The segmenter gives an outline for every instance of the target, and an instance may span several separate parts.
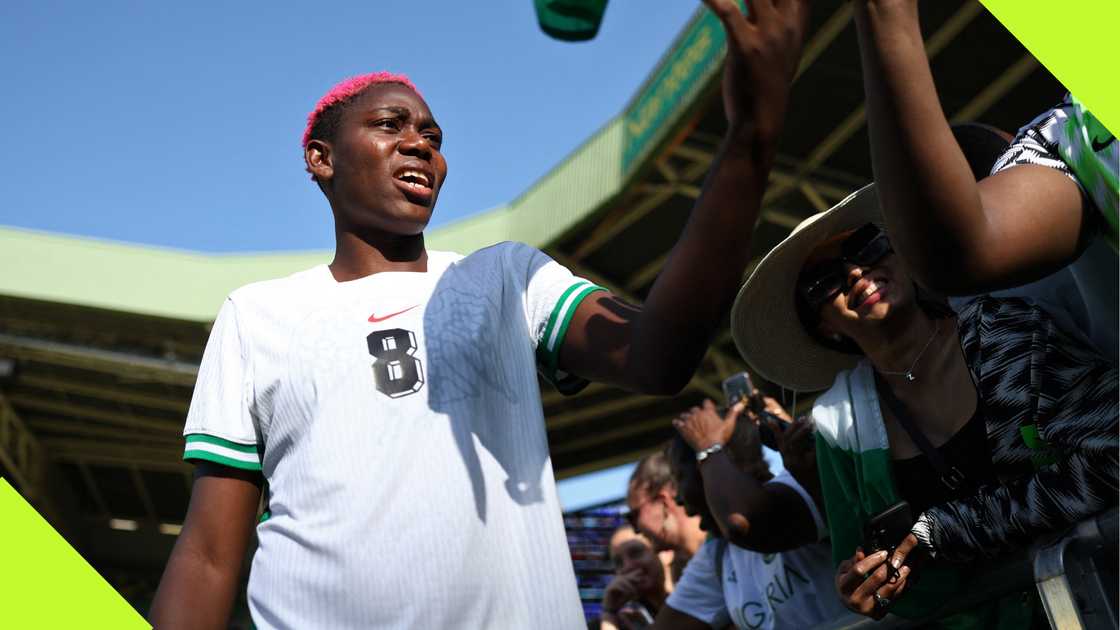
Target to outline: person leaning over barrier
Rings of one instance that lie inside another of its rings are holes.
[[[775,478],[763,456],[756,418],[739,403],[721,419],[710,400],[680,416],[674,423],[678,432],[667,449],[682,501],[689,513],[699,516],[703,526],[712,536],[686,566],[685,572],[656,619],[654,627],[676,630],[704,630],[733,624],[737,628],[756,630],[802,630],[841,615],[844,609],[832,594],[832,569],[828,543],[820,542],[827,532],[816,503],[791,472],[797,470],[814,478],[812,426],[802,420],[793,424],[773,399],[766,406],[789,425],[783,430],[773,427],[786,468]]]
[[[306,167],[333,211],[336,248],[331,264],[233,291],[218,314],[205,351],[185,428],[185,458],[198,466],[188,512],[151,608],[150,619],[160,629],[225,627],[266,480],[269,517],[259,524],[248,589],[249,608],[257,628],[575,628],[584,623],[552,474],[537,382],[537,369],[567,394],[593,379],[652,394],[674,394],[689,382],[737,289],[751,254],[742,247],[758,218],[807,24],[808,0],[753,0],[749,20],[732,0],[707,0],[727,30],[727,58],[722,90],[729,128],[687,224],[643,306],[628,305],[525,244],[501,243],[466,256],[427,250],[423,235],[448,172],[443,150],[444,131],[415,87],[405,76],[376,73],[341,82],[320,99],[308,120],[302,144]],[[419,18],[404,16],[392,28],[417,27]],[[413,53],[431,52],[418,38]],[[498,115],[484,124],[502,126]]]
[[[886,221],[898,251],[920,283],[947,294],[964,295],[1014,287],[1047,276],[1069,265],[1069,280],[1021,289],[1025,296],[1073,295],[1079,298],[1076,313],[1085,333],[1109,360],[1117,363],[1119,326],[1117,254],[1120,153],[1116,137],[1074,97],[1067,94],[1060,104],[1025,125],[987,177],[975,182],[943,112],[922,40],[918,0],[854,0],[854,8],[863,71],[872,162]],[[1062,12],[1079,10],[1070,6],[1053,7]],[[1102,67],[1115,67],[1101,59]]]
[[[1042,309],[1018,299],[979,297],[957,313],[916,285],[884,230],[874,185],[859,190],[828,211],[809,218],[763,259],[739,294],[732,312],[733,336],[743,357],[763,377],[791,389],[815,391],[832,386],[815,401],[812,414],[817,436],[817,457],[841,596],[852,610],[877,618],[889,611],[912,618],[926,615],[953,599],[967,581],[958,567],[1028,545],[1038,535],[1064,527],[1117,503],[1118,373],[1116,367],[1083,342],[1065,335]],[[869,521],[904,499],[912,516],[881,549],[869,549],[862,530]],[[1014,596],[968,614],[989,627],[1023,627],[1032,612]],[[774,316],[763,321],[754,314],[764,311]]]

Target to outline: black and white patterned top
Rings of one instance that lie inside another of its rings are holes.
[[[975,495],[929,509],[920,518],[913,531],[938,558],[959,561],[992,556],[1028,544],[1041,533],[1058,530],[1118,503],[1118,414],[1120,375],[1112,364],[1090,347],[1064,334],[1042,309],[1022,300],[981,297],[965,306],[958,315],[962,346],[968,364],[979,386],[993,466],[1001,482],[981,488]]]
[[[1077,180],[1069,166],[1062,159],[1059,152],[1059,142],[1057,131],[1063,121],[1069,118],[1073,104],[1067,97],[1055,107],[1038,116],[1020,130],[1007,149],[996,161],[991,170],[992,175],[1015,165],[1030,164],[1044,166],[1064,173],[1076,182]]]

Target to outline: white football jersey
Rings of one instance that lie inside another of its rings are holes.
[[[234,291],[220,310],[205,351],[184,432],[187,442],[184,458],[261,471],[268,484],[268,518],[257,526],[259,546],[253,559],[248,590],[249,605],[257,628],[585,628],[553,477],[536,374],[537,367],[564,392],[577,391],[585,382],[557,370],[557,355],[576,306],[597,288],[527,245],[503,243],[466,256],[429,251],[428,272],[384,272],[340,284],[324,265],[285,278],[252,284]]]

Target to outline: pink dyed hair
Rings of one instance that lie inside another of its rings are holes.
[[[311,137],[312,130],[324,111],[333,106],[350,100],[372,85],[380,83],[397,83],[408,87],[419,95],[419,91],[409,78],[403,74],[398,74],[382,71],[351,77],[336,84],[325,95],[321,97],[312,111],[307,118],[307,124],[302,139],[302,145],[305,149]]]

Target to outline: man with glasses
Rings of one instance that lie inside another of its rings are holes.
[[[677,499],[678,488],[673,480],[668,460],[664,453],[659,452],[647,456],[640,460],[629,481],[627,496],[628,513],[627,518],[634,529],[650,539],[658,551],[671,550],[674,554],[672,565],[672,577],[674,582],[678,579],[688,561],[704,543],[706,535],[700,526],[700,516],[688,516],[683,506]]]

